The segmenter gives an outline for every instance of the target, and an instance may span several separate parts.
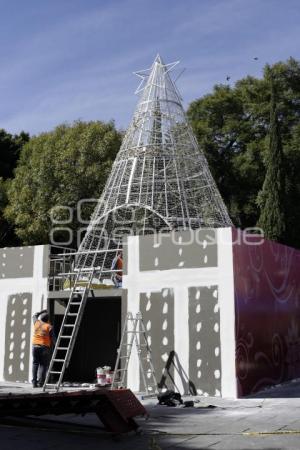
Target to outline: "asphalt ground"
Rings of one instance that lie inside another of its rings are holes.
[[[300,450],[300,380],[261,392],[254,396],[238,400],[204,397],[194,397],[195,406],[191,408],[159,406],[155,399],[142,400],[150,416],[148,420],[141,418],[137,419],[141,432],[117,436],[107,433],[95,414],[89,414],[83,417],[74,415],[13,418],[0,419],[0,450],[22,450],[26,449],[37,450],[75,450],[79,449],[92,450],[96,449],[137,450],[158,450],[166,449],[187,450],[206,449],[239,450],[257,449],[272,450]],[[32,391],[30,387],[20,384],[0,383],[0,393]],[[193,399],[186,396],[185,400]]]

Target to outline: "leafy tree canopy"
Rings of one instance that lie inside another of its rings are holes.
[[[263,79],[259,79],[249,76],[237,82],[233,87],[226,85],[219,85],[215,86],[212,93],[192,102],[188,110],[188,116],[199,142],[205,153],[211,170],[229,210],[231,216],[236,226],[243,228],[256,225],[259,217],[259,209],[257,201],[258,192],[261,190],[265,177],[269,144],[270,108],[271,91],[270,82],[270,71],[271,69],[278,89],[277,110],[287,174],[286,187],[286,219],[287,223],[286,244],[300,246],[300,239],[296,234],[300,216],[300,189],[299,185],[300,141],[299,125],[300,111],[300,63],[291,58],[286,62],[279,62],[271,67],[265,66]]]
[[[18,135],[12,135],[0,128],[0,246],[14,245],[18,245],[18,240],[14,232],[13,225],[8,223],[4,216],[4,210],[7,205],[7,189],[9,184],[9,180],[13,177],[15,167],[16,167],[20,152],[22,147],[29,139],[29,135],[23,132]]]
[[[121,135],[115,128],[114,123],[91,122],[87,123],[79,121],[71,125],[61,125],[51,132],[45,133],[33,138],[23,147],[14,180],[10,184],[7,192],[9,203],[5,211],[6,218],[14,224],[18,236],[24,244],[43,244],[49,241],[49,234],[52,228],[51,214],[58,220],[67,219],[67,211],[59,206],[68,206],[74,211],[74,218],[69,226],[76,230],[79,225],[76,219],[76,211],[79,199],[99,198],[114,159],[121,143]]]
[[[13,176],[13,172],[16,166],[22,146],[29,140],[29,135],[23,132],[20,133],[20,135],[12,135],[8,133],[4,130],[0,128],[0,176],[4,179],[10,178]]]

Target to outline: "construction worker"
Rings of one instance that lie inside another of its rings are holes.
[[[53,328],[49,322],[49,316],[47,310],[44,310],[33,315],[32,320],[33,318],[34,329],[32,341],[32,354],[33,358],[32,375],[32,384],[33,388],[42,387],[44,383],[50,360],[51,346],[55,345],[55,337],[53,332]]]
[[[116,287],[122,287],[122,283],[123,265],[123,257],[122,250],[119,250],[112,263],[112,270],[114,270],[117,272],[113,272],[112,275],[112,279]]]

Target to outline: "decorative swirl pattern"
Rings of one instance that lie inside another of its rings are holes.
[[[239,380],[243,380],[247,379],[249,368],[249,353],[247,347],[244,343],[240,341],[237,346],[236,353],[236,365],[239,375]]]
[[[300,336],[296,336],[295,326],[291,327],[291,320],[300,324],[300,282],[299,278],[300,266],[300,251],[266,240],[260,245],[248,245],[244,242],[237,242],[236,237],[237,231],[233,228],[233,251],[236,319],[236,363],[239,391],[240,396],[246,395],[266,387],[289,379],[293,377],[300,377],[300,358],[295,358],[295,347],[300,348]],[[295,336],[291,340],[291,333]]]
[[[284,345],[282,339],[280,335],[276,333],[276,334],[273,335],[272,340],[272,357],[274,366],[277,367],[283,368],[284,366],[285,358],[284,349]]]

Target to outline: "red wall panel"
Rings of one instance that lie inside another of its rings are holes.
[[[246,233],[233,228],[233,254],[236,326],[236,366],[238,390],[238,396],[244,396],[258,391],[267,386],[273,385],[294,378],[300,377],[300,252],[292,248],[267,240],[262,241],[252,238],[249,246]]]

